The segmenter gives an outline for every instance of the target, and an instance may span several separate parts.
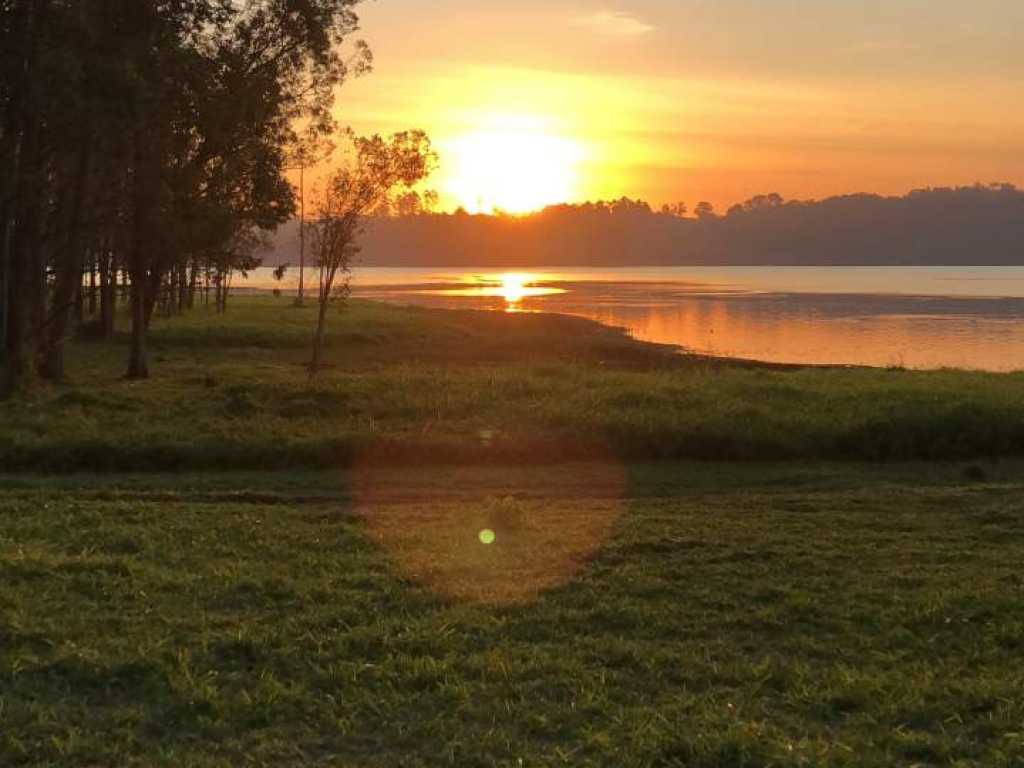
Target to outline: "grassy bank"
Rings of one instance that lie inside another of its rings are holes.
[[[552,468],[370,469],[353,473],[38,479],[8,477],[0,494],[0,757],[3,765],[651,766],[1014,766],[1024,761],[1022,537],[1019,478],[965,486],[932,467],[621,466],[602,464]],[[476,538],[482,524],[499,531],[489,548]]]
[[[225,319],[200,313],[159,323],[153,334],[154,380],[137,384],[121,380],[124,346],[80,342],[69,350],[73,381],[0,407],[0,766],[583,766],[687,768],[786,768],[800,766],[1015,766],[1024,763],[1022,518],[1024,430],[1021,423],[1022,377],[955,372],[761,368],[689,358],[586,321],[552,316],[438,312],[356,302],[333,325],[329,370],[311,387],[304,372],[312,312],[269,297],[238,300]],[[643,460],[681,457],[772,461],[685,463]],[[883,463],[824,463],[810,458],[890,459]],[[963,460],[899,463],[898,458]]]
[[[328,359],[333,365],[310,387],[305,372],[313,310],[292,308],[287,298],[237,298],[226,317],[196,311],[186,317],[159,321],[153,331],[154,380],[145,383],[123,382],[124,344],[75,343],[69,351],[71,383],[0,405],[0,467],[7,471],[120,471],[339,467],[363,463],[534,462],[594,458],[732,460],[829,459],[885,460],[988,459],[1024,454],[1024,375],[855,369],[771,369],[684,358],[665,348],[635,342],[615,330],[575,318],[408,309],[357,301],[332,321]]]

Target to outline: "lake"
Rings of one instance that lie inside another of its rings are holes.
[[[353,295],[402,304],[517,312],[556,312],[577,315],[627,329],[635,338],[679,345],[693,352],[777,362],[897,366],[920,369],[951,367],[1001,371],[1024,370],[1024,267],[746,267],[556,268],[521,271],[439,269],[357,268],[353,278]],[[235,282],[238,287],[295,290],[298,269],[291,268],[282,283],[275,283],[268,268]],[[316,272],[307,271],[307,285],[315,288]]]

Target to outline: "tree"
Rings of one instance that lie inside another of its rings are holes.
[[[740,215],[746,213],[762,212],[781,207],[785,204],[784,198],[777,193],[772,193],[765,195],[758,195],[732,207],[728,211],[728,215]]]
[[[660,212],[664,215],[679,218],[685,218],[688,211],[687,205],[683,202],[680,202],[672,204],[664,204]]]
[[[0,17],[0,97],[3,113],[0,122],[0,201],[3,219],[0,223],[0,331],[3,335],[0,341],[0,394],[6,394],[22,386],[33,370],[33,353],[41,333],[45,271],[41,251],[42,234],[41,230],[45,201],[43,185],[45,147],[42,143],[45,85],[49,80],[45,54],[53,49],[48,20],[50,3],[45,0],[16,0],[6,4]]]
[[[694,212],[698,220],[708,220],[716,218],[713,205],[709,202],[703,201],[698,203],[694,210]]]
[[[321,365],[327,310],[331,302],[348,296],[348,278],[353,258],[358,251],[357,240],[365,228],[368,217],[381,208],[390,207],[396,196],[408,193],[433,172],[437,159],[425,132],[415,130],[397,133],[385,139],[378,135],[363,137],[347,134],[352,146],[350,158],[329,179],[322,197],[314,230],[314,251],[320,272],[317,324],[314,334],[310,378],[315,377]]]
[[[316,124],[312,124],[297,140],[290,154],[290,168],[299,170],[298,198],[299,202],[299,274],[298,291],[295,303],[298,307],[304,305],[305,291],[304,273],[305,269],[306,237],[305,176],[307,170],[314,167],[327,160],[335,149],[334,144],[320,133]]]
[[[297,142],[294,125],[304,123],[320,136],[333,129],[332,104],[337,87],[349,76],[367,71],[372,57],[361,41],[348,56],[343,45],[358,27],[353,0],[0,0],[0,395],[30,383],[34,370],[54,380],[63,376],[63,345],[83,311],[83,272],[98,273],[102,335],[111,335],[118,271],[130,276],[132,339],[128,376],[141,379],[149,375],[144,338],[155,305],[184,307],[201,264],[230,250],[231,239],[245,228],[272,229],[294,214],[294,192],[284,177],[287,149]]]
[[[381,206],[387,208],[386,214],[402,217],[417,216],[432,212],[436,209],[439,197],[436,191],[430,190],[420,192],[413,189],[400,194],[386,206]]]
[[[294,192],[284,179],[287,145],[295,143],[294,122],[304,117],[322,133],[332,125],[331,110],[335,90],[349,74],[366,72],[371,61],[367,45],[357,41],[355,55],[345,59],[340,46],[358,27],[353,9],[358,0],[251,0],[243,4],[207,0],[177,1],[165,7],[179,14],[198,13],[199,25],[172,27],[182,31],[165,46],[146,46],[145,51],[170,49],[169,61],[142,69],[151,79],[142,81],[150,90],[141,110],[149,129],[134,136],[163,137],[155,143],[155,162],[141,152],[135,151],[135,179],[148,178],[135,209],[136,229],[151,236],[159,219],[164,239],[168,233],[182,233],[182,244],[212,249],[205,233],[216,231],[222,244],[230,241],[238,225],[252,224],[268,230],[289,219],[294,211]],[[142,249],[136,236],[129,259],[133,292],[133,342],[128,377],[143,378],[149,375],[142,344],[161,275],[180,254],[155,245]],[[167,201],[145,200],[157,188],[178,193]],[[213,222],[198,235],[187,227],[197,220],[201,226]],[[198,218],[188,216],[189,210],[207,214]],[[149,164],[151,174],[138,173]]]
[[[223,248],[211,255],[210,264],[212,269],[215,291],[215,311],[222,314],[226,312],[232,280],[235,273],[241,274],[244,279],[250,272],[262,266],[262,258],[256,255],[258,251],[265,251],[269,249],[268,239],[264,231],[251,224],[240,226]]]

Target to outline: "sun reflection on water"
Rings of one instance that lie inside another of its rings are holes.
[[[565,289],[552,287],[542,283],[546,280],[542,275],[530,273],[509,272],[495,275],[480,275],[469,278],[467,287],[430,291],[434,295],[453,297],[499,298],[504,300],[507,312],[519,312],[524,299],[556,295],[568,293]]]
[[[501,284],[500,291],[502,296],[508,304],[519,304],[527,294],[529,276],[518,273],[508,273],[501,276]]]

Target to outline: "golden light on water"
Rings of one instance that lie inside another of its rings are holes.
[[[579,166],[587,153],[578,141],[558,134],[550,120],[530,115],[493,116],[484,120],[480,127],[455,137],[442,144],[442,168],[449,169],[441,185],[446,197],[454,200],[470,213],[493,213],[499,211],[514,214],[522,214],[576,198],[579,191]]]
[[[517,273],[509,273],[501,276],[501,294],[508,304],[517,304],[526,296],[529,289],[527,286],[529,276]]]
[[[547,279],[541,274],[510,272],[494,275],[472,276],[467,281],[467,287],[430,291],[434,295],[453,297],[499,298],[505,301],[507,311],[517,311],[524,299],[563,294],[568,292],[564,289],[541,284]]]

